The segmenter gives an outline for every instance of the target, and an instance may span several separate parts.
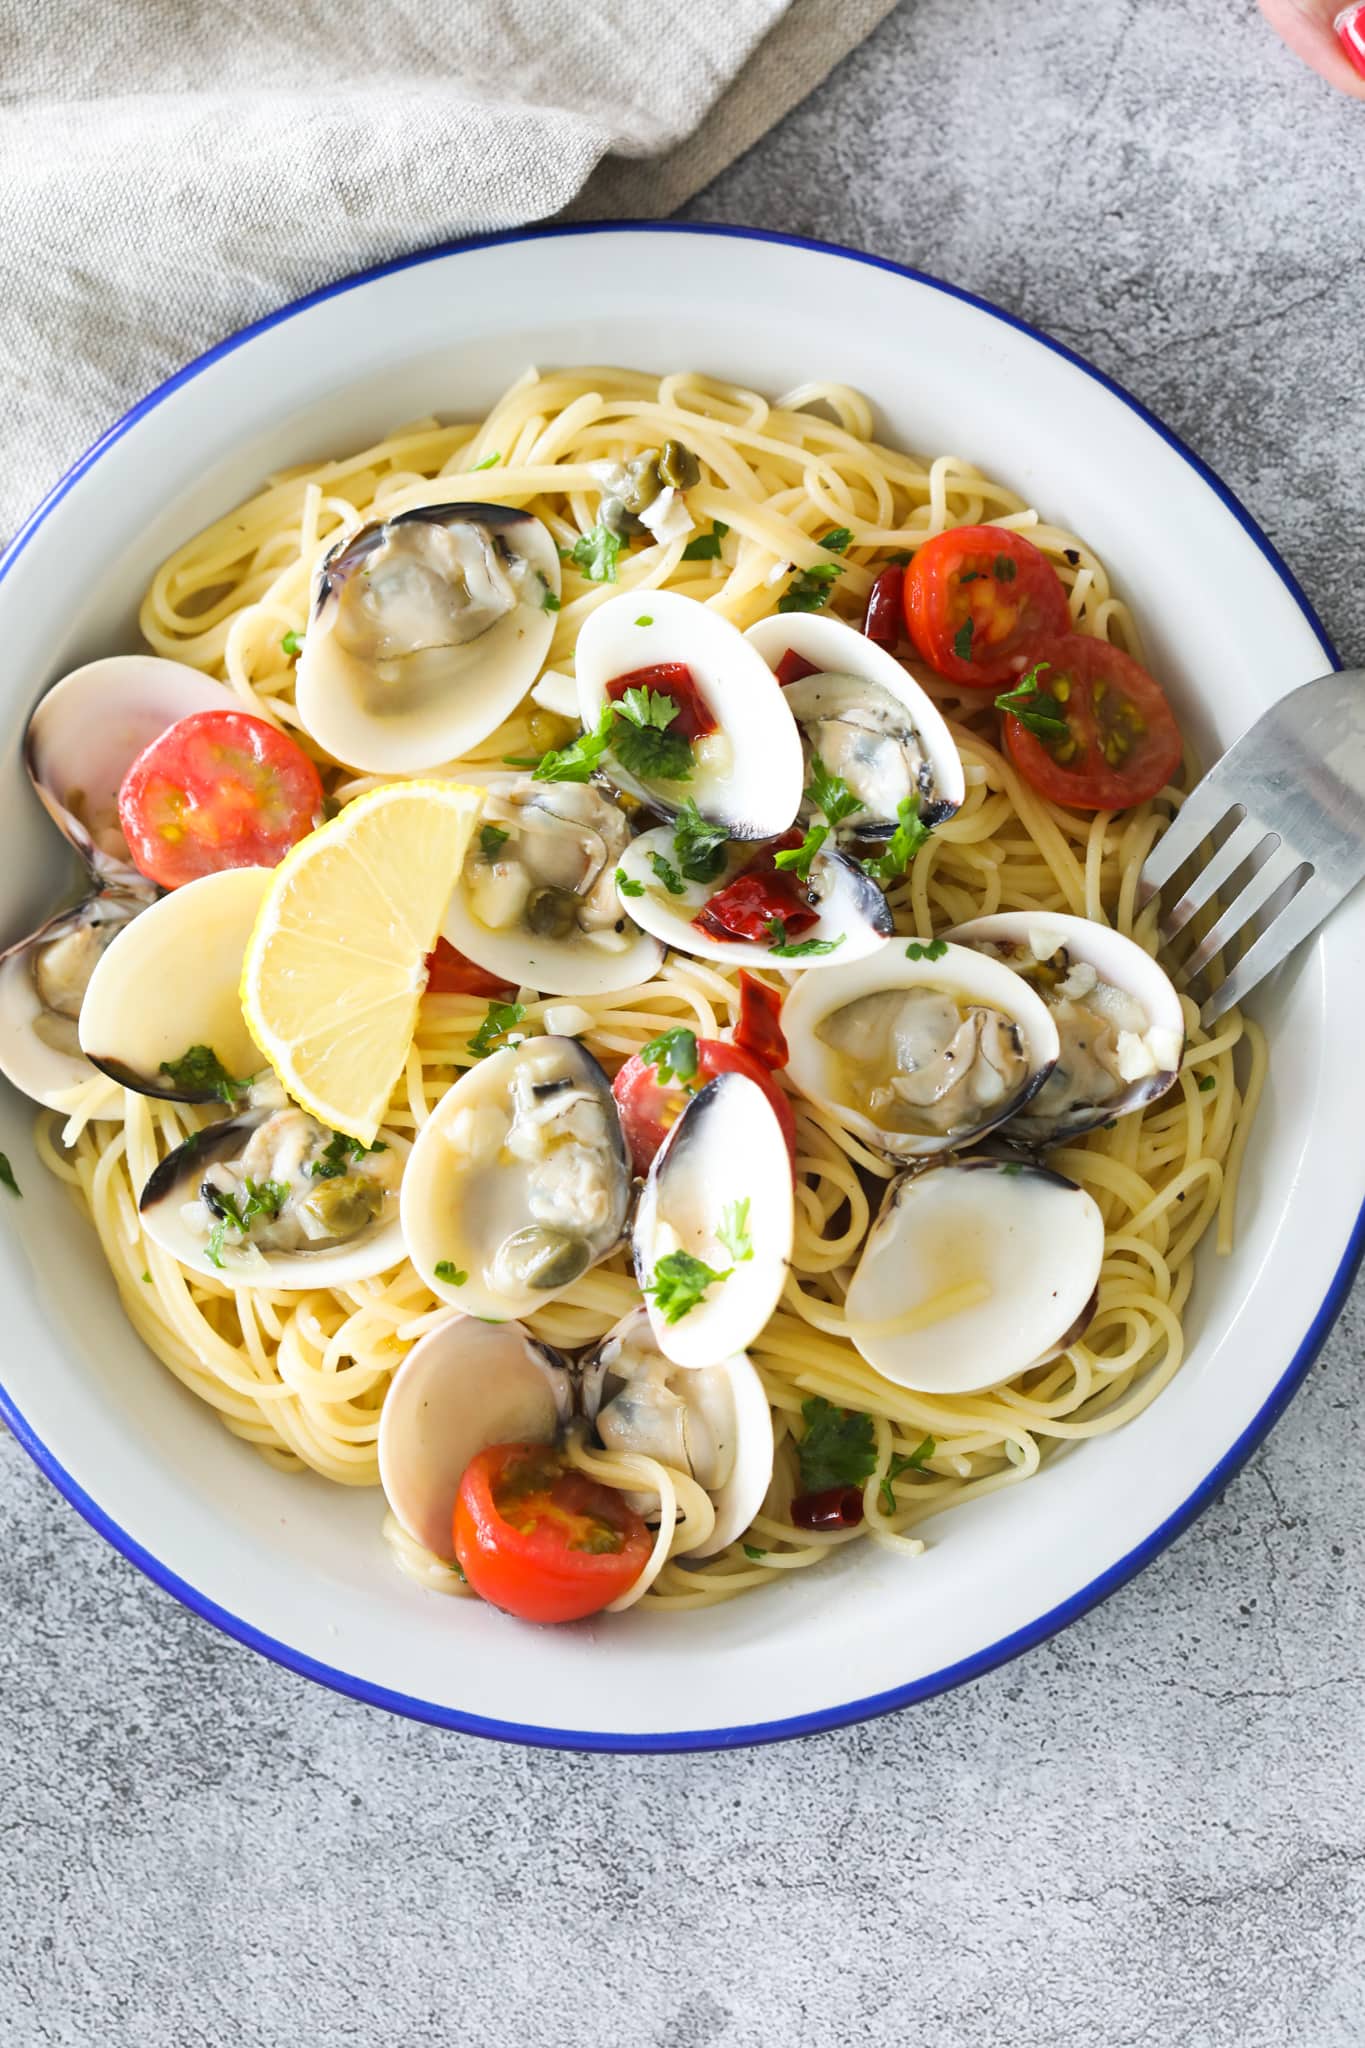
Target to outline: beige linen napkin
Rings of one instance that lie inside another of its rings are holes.
[[[302,0],[0,0],[0,414],[6,424],[0,470],[0,536],[6,535],[73,458],[137,397],[204,347],[295,295],[406,250],[572,211],[575,217],[666,213],[702,186],[813,87],[889,11],[894,0],[446,0],[374,0],[366,7]]]

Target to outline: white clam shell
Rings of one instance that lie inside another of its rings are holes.
[[[703,1366],[745,1350],[766,1325],[781,1296],[792,1251],[794,1216],[791,1163],[782,1129],[763,1091],[747,1076],[725,1072],[694,1096],[655,1157],[637,1207],[632,1237],[633,1260],[658,1350],[681,1367]],[[675,1322],[669,1324],[648,1292],[661,1258],[676,1250],[688,1253],[729,1277],[710,1286],[696,1305]],[[746,1201],[752,1256],[736,1261],[718,1234],[729,1212]]]
[[[868,1236],[845,1301],[850,1336],[862,1356],[886,1379],[923,1393],[954,1396],[993,1387],[1050,1358],[1081,1334],[1091,1308],[1104,1253],[1104,1224],[1091,1195],[1049,1169],[1029,1162],[970,1157],[925,1168],[894,1183]],[[985,1286],[985,1298],[919,1328],[903,1331],[885,1326],[930,1305],[953,1288]]]
[[[56,1107],[63,1093],[98,1076],[85,1056],[46,1043],[34,1027],[45,1011],[31,969],[36,949],[59,938],[80,920],[123,925],[146,909],[145,899],[111,890],[96,894],[72,909],[58,913],[32,934],[0,955],[0,1071],[17,1089],[45,1107]],[[122,1115],[122,1097],[100,1114],[116,1118]]]
[[[801,801],[803,766],[799,732],[767,664],[734,625],[708,605],[676,593],[653,590],[613,597],[593,611],[580,631],[575,654],[579,715],[586,730],[596,729],[610,683],[623,675],[661,663],[685,662],[728,743],[729,764],[718,771],[700,766],[687,784],[644,784],[619,768],[609,756],[606,766],[614,781],[671,817],[690,795],[705,818],[727,826],[733,838],[755,840],[776,836],[792,825]]]
[[[1008,1119],[1041,1086],[1057,1057],[1059,1037],[1046,1006],[1017,974],[984,956],[950,944],[936,960],[908,958],[907,943],[898,936],[864,959],[817,977],[801,977],[784,1003],[783,1028],[791,1051],[787,1075],[795,1087],[851,1133],[892,1157],[923,1157],[969,1144]],[[1007,1014],[1020,1028],[1030,1070],[1026,1086],[971,1126],[943,1134],[890,1131],[880,1126],[848,1099],[840,1055],[816,1035],[822,1019],[861,998],[897,988],[945,988],[965,1001],[986,1004]]]
[[[389,524],[398,525],[427,516],[445,522],[455,513],[500,532],[529,566],[517,606],[473,640],[449,650],[449,680],[421,706],[396,712],[384,709],[383,689],[367,663],[340,646],[333,631],[338,604],[329,579],[329,567],[369,529],[347,535],[320,565],[309,622],[296,670],[296,705],[304,727],[327,753],[350,767],[377,774],[409,775],[449,763],[476,745],[508,717],[535,682],[554,635],[554,615],[541,604],[545,591],[557,598],[560,588],[559,556],[548,530],[532,515],[506,507],[472,504],[418,506]]]
[[[824,613],[773,615],[757,622],[744,635],[774,672],[789,650],[821,671],[857,676],[880,686],[905,707],[934,774],[934,822],[940,822],[960,807],[965,795],[964,767],[946,722],[928,695],[891,654],[845,621]]]
[[[391,1381],[381,1412],[378,1445],[380,1479],[390,1508],[408,1535],[430,1552],[445,1559],[453,1555],[453,1512],[461,1478],[473,1458],[492,1445],[516,1442],[552,1442],[571,1417],[572,1383],[563,1362],[514,1321],[493,1326],[466,1315],[454,1315],[427,1334],[411,1351]]]
[[[1132,939],[1092,920],[1062,913],[1015,911],[974,919],[946,935],[955,943],[969,947],[996,942],[1034,948],[1034,942],[1067,949],[1073,959],[1092,966],[1101,980],[1133,997],[1144,1009],[1148,1023],[1147,1036],[1157,1071],[1133,1082],[1103,1104],[1074,1110],[1059,1120],[1025,1109],[1013,1123],[1010,1135],[1028,1143],[1043,1144],[1076,1137],[1114,1118],[1142,1108],[1165,1093],[1175,1081],[1183,1053],[1185,1030],[1181,1000],[1172,982],[1157,961]]]

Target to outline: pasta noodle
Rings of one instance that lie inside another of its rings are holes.
[[[926,461],[878,443],[865,399],[841,385],[811,383],[776,401],[703,377],[589,369],[524,375],[479,423],[412,422],[360,453],[279,473],[250,501],[183,545],[157,572],[140,613],[150,648],[227,680],[247,709],[298,732],[285,635],[303,631],[316,559],[346,527],[419,504],[472,498],[533,510],[564,549],[594,523],[599,489],[589,465],[678,439],[699,456],[703,474],[687,503],[700,528],[721,521],[731,536],[714,560],[684,561],[682,540],[622,552],[617,584],[587,583],[569,567],[548,665],[569,668],[577,632],[594,607],[615,592],[668,588],[706,602],[742,628],[771,611],[785,570],[822,560],[817,538],[835,524],[853,533],[831,608],[856,620],[884,557],[950,525],[987,520],[1027,532],[1064,579],[1075,626],[1141,654],[1136,625],[1087,545],[953,454]],[[651,1566],[631,1595],[654,1608],[690,1608],[739,1595],[861,1540],[914,1555],[925,1517],[1030,1477],[1057,1446],[1119,1427],[1155,1398],[1182,1363],[1181,1317],[1204,1236],[1231,1244],[1238,1166],[1267,1065],[1262,1034],[1233,1010],[1207,1035],[1186,1000],[1187,1050],[1178,1083],[1162,1100],[1052,1155],[1099,1203],[1107,1231],[1098,1310],[1085,1336],[1052,1362],[992,1391],[946,1399],[882,1380],[850,1344],[843,1300],[877,1189],[893,1170],[797,1096],[798,1189],[795,1252],[782,1303],[751,1352],[772,1406],[778,1449],[770,1498],[745,1539],[697,1566],[670,1555],[683,1535],[709,1529],[710,1502],[693,1481],[652,1462],[574,1446],[574,1461],[611,1485],[658,1493],[663,1519]],[[352,1486],[376,1486],[378,1417],[390,1378],[411,1344],[448,1315],[408,1264],[343,1289],[287,1293],[199,1277],[142,1236],[135,1196],[157,1159],[204,1120],[204,1112],[127,1093],[97,1079],[42,1118],[42,1155],[89,1212],[133,1327],[176,1377],[274,1465]],[[931,680],[965,764],[966,802],[930,836],[890,895],[898,931],[921,939],[994,910],[1066,911],[1111,923],[1151,946],[1151,916],[1136,909],[1137,871],[1181,795],[1173,789],[1131,811],[1083,816],[1043,801],[998,751],[982,700]],[[582,1040],[610,1069],[674,1023],[714,1037],[735,1022],[738,978],[718,965],[673,955],[649,984],[573,1003],[589,1020]],[[877,1459],[859,1528],[807,1534],[788,1520],[803,1402],[818,1394],[873,1418]],[[430,996],[388,1120],[410,1135],[465,1066],[485,1005],[472,997]],[[535,1334],[566,1349],[588,1345],[639,1301],[625,1254],[616,1254],[529,1320]],[[528,701],[473,754],[481,763],[563,742],[567,727]],[[398,1562],[423,1584],[458,1593],[459,1575],[417,1548],[390,1517],[386,1530]],[[321,762],[329,796],[340,803],[375,781]],[[565,1001],[526,996],[528,1029]],[[890,1461],[923,1449],[933,1450],[893,1481]]]

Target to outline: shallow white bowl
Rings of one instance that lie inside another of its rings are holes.
[[[109,1540],[192,1607],[244,1642],[345,1693],[455,1728],[557,1746],[677,1749],[754,1742],[850,1721],[918,1699],[985,1670],[1052,1633],[1141,1568],[1227,1482],[1298,1386],[1344,1294],[1361,1243],[1365,1164],[1339,1123],[1358,1083],[1352,1019],[1365,1001],[1365,899],[1347,908],[1256,1006],[1272,1037],[1271,1081],[1246,1164],[1237,1252],[1204,1261],[1187,1326],[1192,1352],[1173,1385],[1130,1427],[1058,1460],[1031,1483],[943,1517],[913,1564],[863,1547],[759,1596],[688,1618],[631,1616],[590,1628],[540,1632],[420,1591],[397,1575],[379,1538],[381,1498],[273,1473],[168,1376],[126,1326],[94,1241],[32,1156],[29,1106],[3,1092],[0,1133],[25,1195],[4,1207],[0,1267],[7,1321],[0,1410],[47,1474]],[[22,782],[17,753],[25,715],[46,684],[76,663],[135,644],[135,606],[152,569],[176,543],[251,491],[267,469],[353,448],[427,409],[472,416],[526,363],[695,367],[775,393],[817,376],[852,382],[873,396],[892,441],[972,459],[1092,541],[1138,613],[1154,664],[1210,754],[1277,696],[1335,663],[1305,598],[1243,508],[1161,425],[1080,360],[979,301],[876,260],[779,237],[691,227],[605,228],[506,236],[397,264],[305,300],[211,352],[135,408],[62,482],[0,564],[3,926],[15,935],[52,903],[60,884],[54,836]]]

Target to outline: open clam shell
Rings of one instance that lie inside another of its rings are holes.
[[[96,892],[75,907],[57,913],[36,931],[0,954],[0,1073],[25,1094],[45,1107],[53,1107],[66,1091],[95,1077],[95,1070],[80,1049],[79,1021],[95,967],[113,941],[146,907],[145,897],[110,888]]]
[[[790,1158],[782,1130],[764,1093],[748,1076],[724,1072],[693,1097],[657,1153],[638,1203],[632,1236],[633,1262],[658,1350],[682,1367],[702,1367],[745,1350],[766,1325],[781,1295],[792,1254],[794,1207]],[[705,1270],[714,1278],[701,1285]]]
[[[922,1157],[971,1144],[1016,1114],[1042,1086],[1058,1055],[1058,1034],[1047,1007],[1018,974],[983,955],[961,946],[907,947],[897,938],[861,961],[797,981],[783,1007],[783,1027],[790,1050],[788,1077],[796,1087],[850,1133],[892,1158]]]
[[[1129,937],[1091,920],[1061,913],[1008,912],[972,920],[948,935],[954,942],[1002,959],[1035,986],[1050,1007],[1060,1035],[1059,1061],[1038,1094],[1011,1123],[1009,1138],[1028,1145],[1048,1145],[1078,1136],[1114,1118],[1141,1109],[1164,1094],[1174,1083],[1183,1053],[1185,1030],[1180,997],[1160,964]]]
[[[919,817],[927,826],[941,823],[961,806],[965,793],[964,769],[946,722],[930,698],[891,654],[843,621],[828,614],[777,614],[757,622],[745,635],[775,674],[786,656],[793,655],[813,671],[784,687],[784,698],[800,729],[806,753],[819,752],[828,770],[842,776],[858,794],[865,788],[869,801],[847,821],[846,832],[865,838],[886,837],[896,828],[898,800],[912,793],[919,797]]]
[[[1081,1336],[1093,1315],[1104,1248],[1104,1220],[1089,1193],[1040,1163],[978,1156],[930,1164],[893,1182],[867,1239],[846,1298],[849,1336],[862,1356],[886,1379],[923,1393],[953,1397],[994,1386],[1045,1362]],[[964,1305],[935,1316],[934,1304],[959,1290]]]
[[[296,674],[296,705],[305,728],[330,755],[352,767],[379,774],[411,774],[449,762],[481,741],[507,717],[534,683],[551,642],[560,575],[558,550],[542,522],[524,511],[492,504],[460,503],[420,506],[362,527],[339,541],[321,563]]]
[[[612,683],[662,664],[682,663],[720,730],[694,744],[694,772],[687,782],[644,781],[628,772],[609,754],[604,765],[614,781],[668,817],[675,816],[690,796],[706,820],[725,827],[736,840],[762,840],[784,832],[796,817],[803,785],[800,735],[770,669],[740,631],[711,607],[676,593],[652,590],[610,599],[591,613],[579,635],[575,655],[580,718],[586,730],[595,730]]]
[[[381,1412],[378,1445],[380,1479],[391,1511],[408,1535],[437,1557],[453,1556],[453,1515],[460,1482],[470,1462],[482,1451],[497,1444],[554,1441],[569,1424],[574,1406],[573,1377],[564,1359],[514,1321],[492,1325],[458,1313],[436,1327],[413,1348],[391,1381]]]

